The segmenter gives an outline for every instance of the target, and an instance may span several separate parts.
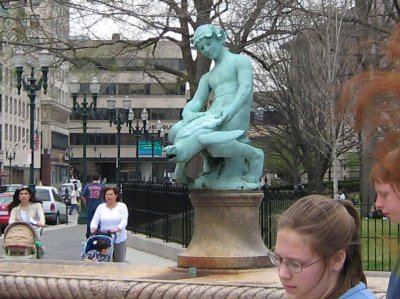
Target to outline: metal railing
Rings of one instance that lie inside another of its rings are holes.
[[[194,210],[189,198],[189,192],[187,188],[179,185],[161,184],[147,182],[131,182],[123,184],[123,198],[129,209],[128,229],[135,233],[140,233],[150,237],[155,237],[168,242],[175,242],[185,247],[189,245],[193,231]],[[363,254],[364,270],[389,271],[394,268],[400,242],[400,232],[399,225],[391,224],[389,220],[381,217],[375,218],[362,216],[360,212],[361,225],[361,236],[363,248]],[[260,206],[259,215],[259,220],[262,237],[267,247],[271,248],[275,247],[277,227],[277,216],[285,210],[298,199],[307,194],[301,191],[286,191],[264,190],[264,198]],[[355,206],[362,212],[369,208],[372,204],[368,202],[356,201]]]
[[[148,182],[130,182],[123,184],[123,195],[124,201],[127,205],[129,213],[128,224],[127,228],[135,233],[142,233],[149,237],[155,237],[163,240],[166,242],[174,242],[182,245],[185,247],[189,245],[192,234],[194,211],[188,196],[189,192],[185,186],[168,184],[160,184]]]

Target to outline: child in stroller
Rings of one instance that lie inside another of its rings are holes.
[[[44,253],[43,248],[42,242],[40,240],[39,235],[35,228],[31,224],[24,222],[19,221],[9,224],[6,228],[4,234],[4,242],[3,246],[5,255],[4,256],[5,259],[38,259],[42,258]]]
[[[113,251],[113,247],[115,239],[115,234],[96,234],[98,235],[93,235],[88,238],[84,245],[82,252],[82,260],[87,261],[108,262],[112,261]]]

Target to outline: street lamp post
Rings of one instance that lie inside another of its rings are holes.
[[[136,180],[141,180],[141,178],[139,178],[139,140],[140,136],[142,133],[146,136],[148,135],[148,131],[146,128],[148,117],[148,113],[146,109],[143,109],[141,113],[142,127],[139,126],[139,119],[137,119],[136,126],[136,127],[131,126],[134,119],[134,115],[133,110],[129,112],[128,122],[129,126],[129,132],[135,134],[136,140]]]
[[[43,93],[46,94],[48,85],[48,76],[49,66],[51,62],[53,57],[47,50],[43,50],[39,52],[39,63],[41,67],[42,76],[38,81],[35,75],[35,70],[34,66],[31,66],[31,70],[30,77],[26,80],[30,83],[28,84],[23,76],[23,68],[26,62],[26,55],[22,50],[18,50],[14,53],[13,60],[16,69],[17,79],[17,83],[18,95],[20,95],[21,88],[28,93],[30,110],[30,152],[31,156],[30,167],[30,172],[29,185],[33,191],[35,187],[34,176],[34,152],[35,148],[34,143],[34,128],[35,110],[37,91],[39,91],[43,88]]]
[[[72,146],[68,146],[67,149],[68,165],[68,183],[70,182],[71,176],[71,160],[73,156],[73,148]]]
[[[12,149],[11,153],[8,148],[5,149],[6,153],[6,158],[9,162],[9,184],[13,183],[12,182],[12,161],[15,160],[16,153],[16,149]]]
[[[156,131],[156,135],[154,135],[154,131],[153,130],[153,135],[151,136],[152,152],[152,162],[151,160],[152,166],[152,170],[153,168],[154,155],[155,147],[155,143],[160,142],[161,142],[161,148],[162,146],[162,141],[163,135],[162,124],[160,120],[158,120],[155,126]],[[152,182],[154,182],[154,176],[152,172]]]
[[[124,124],[129,125],[129,115],[133,115],[133,111],[130,109],[131,105],[131,101],[127,99],[123,101],[123,110],[116,108],[116,101],[111,97],[107,102],[109,113],[109,118],[110,128],[112,124],[116,125],[117,133],[117,150],[116,167],[117,171],[116,176],[117,187],[121,190],[120,167],[120,149],[121,145],[120,136],[123,123]]]
[[[73,111],[79,111],[82,116],[83,127],[82,142],[83,151],[82,158],[83,163],[82,180],[82,184],[86,186],[87,180],[87,160],[86,156],[87,138],[87,122],[88,116],[91,111],[96,111],[97,107],[97,100],[98,94],[100,90],[100,84],[98,80],[94,77],[90,83],[89,87],[92,95],[92,102],[89,104],[87,101],[87,96],[85,92],[83,95],[83,100],[81,104],[78,103],[78,94],[80,90],[80,84],[78,80],[72,79],[69,84],[70,86],[70,91],[72,95],[73,101]],[[78,224],[86,224],[87,222],[86,208],[83,204],[78,220]]]

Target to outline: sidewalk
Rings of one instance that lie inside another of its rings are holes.
[[[63,247],[59,242],[65,242],[65,246],[70,246],[70,249],[76,253],[66,256],[67,260],[80,260],[80,249],[83,247],[85,240],[86,225],[78,225],[77,222],[78,216],[76,213],[69,217],[69,221],[68,225],[49,226],[44,229],[44,238],[50,238],[48,239],[56,238],[56,236],[51,236],[53,231],[65,230],[65,234],[69,236],[68,240],[56,240],[45,243],[46,249],[45,259],[60,259],[60,257],[56,257],[61,253],[59,247]],[[153,254],[127,246],[126,262],[135,265],[164,266],[176,266],[176,262],[172,260],[159,255]],[[57,248],[51,243],[55,243],[56,241],[58,244]],[[72,243],[77,243],[77,246],[73,246]],[[128,236],[132,233],[128,232]]]

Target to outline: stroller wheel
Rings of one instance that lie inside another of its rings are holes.
[[[44,254],[44,248],[42,247],[38,247],[36,251],[36,255],[37,259],[39,259],[43,258]]]
[[[43,243],[41,241],[37,240],[35,246],[36,244],[36,255],[37,259],[41,259],[44,255],[44,250]]]

